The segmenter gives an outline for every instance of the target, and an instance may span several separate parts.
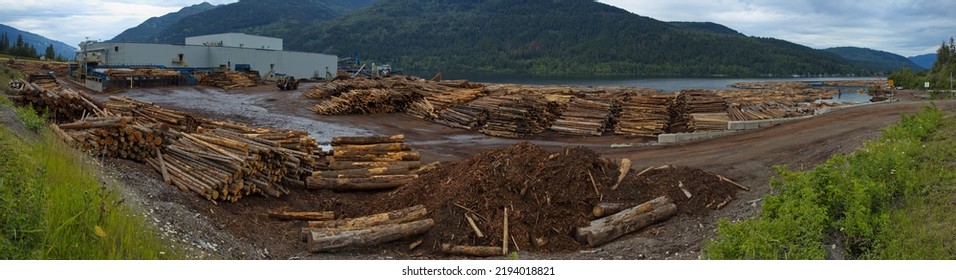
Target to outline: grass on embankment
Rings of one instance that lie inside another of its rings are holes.
[[[16,135],[0,124],[0,259],[153,259],[180,258],[178,253],[159,238],[141,215],[137,215],[125,205],[119,195],[113,191],[117,186],[105,186],[100,183],[97,166],[81,153],[66,146],[49,132],[43,119],[30,109],[17,109],[17,114],[29,128],[40,135],[37,139]],[[11,101],[0,95],[0,104],[12,107]]]
[[[956,118],[943,118],[943,113],[938,108],[926,108],[911,116],[903,116],[901,122],[885,129],[880,139],[868,142],[859,150],[848,156],[838,155],[809,171],[794,172],[782,167],[777,168],[779,176],[770,182],[774,193],[765,197],[761,213],[755,218],[733,223],[724,220],[719,223],[717,237],[706,245],[706,257],[714,259],[824,259],[828,257],[828,249],[834,250],[833,244],[843,243],[829,254],[851,259],[956,259],[956,168]]]

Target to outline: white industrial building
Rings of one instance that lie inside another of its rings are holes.
[[[210,69],[226,67],[233,70],[250,70],[257,71],[264,77],[271,75],[290,75],[299,78],[329,78],[335,75],[337,68],[337,57],[333,55],[301,52],[283,51],[282,39],[234,33],[187,37],[184,45],[108,42],[92,42],[83,44],[75,59],[79,64],[96,68],[138,67],[157,66],[176,69]]]

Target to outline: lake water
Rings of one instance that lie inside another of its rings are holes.
[[[809,82],[813,84],[817,84],[826,81],[861,80],[874,80],[874,77],[812,77],[790,78],[639,78],[635,79],[617,78],[550,78],[496,75],[469,74],[465,75],[445,76],[449,79],[466,79],[476,82],[524,84],[529,85],[558,85],[581,86],[624,86],[656,89],[666,92],[675,92],[685,89],[733,89],[729,85],[740,82]],[[841,91],[831,102],[843,102],[864,103],[869,102],[870,96],[866,94],[858,94],[857,91],[864,88],[858,87],[836,87]]]

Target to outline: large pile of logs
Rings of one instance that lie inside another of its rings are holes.
[[[399,112],[404,112],[410,104],[421,99],[421,95],[414,91],[395,88],[390,89],[376,88],[369,89],[354,89],[344,93],[339,96],[333,96],[327,99],[321,101],[312,108],[317,114],[327,115],[356,114],[375,114]]]
[[[728,128],[728,123],[730,120],[728,113],[692,113],[690,116],[690,128],[694,131],[725,130]]]
[[[424,206],[419,205],[408,208],[356,218],[327,221],[310,221],[302,231],[307,242],[308,251],[316,253],[351,247],[364,247],[382,244],[425,233],[435,225],[434,219],[427,218],[428,212]]]
[[[549,129],[555,131],[565,134],[585,136],[601,136],[610,125],[615,112],[620,107],[615,100],[609,99],[604,99],[574,98]]]
[[[171,128],[179,131],[193,133],[199,127],[201,119],[195,117],[187,113],[174,110],[165,109],[151,103],[138,100],[122,96],[110,96],[108,101],[105,106],[106,111],[118,115],[134,117],[144,123],[161,123],[165,124]]]
[[[454,106],[472,101],[482,96],[482,89],[467,88],[451,90],[444,90],[437,88],[421,88],[424,98],[410,104],[405,113],[417,118],[427,120],[434,120],[440,118],[440,112]]]
[[[215,71],[207,73],[192,73],[198,80],[200,85],[211,86],[228,90],[230,89],[248,87],[254,87],[258,85],[261,79],[257,73],[251,72],[239,72],[229,70],[225,71]]]
[[[31,83],[26,81],[18,80],[24,86],[9,98],[20,106],[31,106],[38,112],[49,112],[54,121],[61,122],[70,122],[79,120],[86,116],[103,116],[102,110],[87,97],[82,94],[67,88],[63,88],[54,79],[41,79]]]
[[[414,172],[421,166],[419,153],[404,143],[404,135],[387,136],[355,137],[339,137],[333,138],[331,156],[327,157],[330,165],[324,170],[314,171],[306,181],[308,189],[327,189],[343,191],[352,190],[373,190],[393,188],[407,184],[419,176]]]
[[[489,112],[487,121],[480,130],[481,133],[499,137],[516,138],[539,133],[550,127],[556,117],[557,104],[548,100],[544,96],[535,94],[520,94],[516,95],[500,96],[504,101],[496,108],[492,108]]]
[[[709,90],[682,90],[678,95],[678,99],[686,99],[686,113],[692,114],[697,113],[711,113],[726,112],[727,108],[727,104],[722,97],[717,94],[717,92]]]
[[[97,156],[101,156],[121,158],[142,162],[155,156],[158,149],[164,142],[164,130],[163,126],[137,124],[132,117],[91,117],[76,122],[50,126],[57,136],[70,145],[80,149],[93,152]]]
[[[349,91],[359,89],[359,90],[366,89],[385,88],[385,85],[382,84],[382,80],[359,77],[361,78],[337,79],[333,81],[319,84],[302,94],[306,97],[313,99],[322,99],[335,96],[339,96]]]
[[[182,77],[182,74],[178,71],[166,69],[150,68],[135,68],[133,69],[110,69],[105,71],[105,74],[111,79],[115,79],[122,80],[130,78],[147,77],[174,78]]]
[[[621,113],[614,130],[615,134],[624,135],[648,137],[652,137],[664,133],[667,129],[671,118],[669,108],[673,99],[673,95],[655,94],[647,94],[632,97],[628,100],[624,100],[621,105]]]

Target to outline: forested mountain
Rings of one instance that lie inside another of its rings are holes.
[[[672,25],[691,29],[695,29],[701,31],[710,32],[728,35],[732,35],[745,36],[737,31],[723,25],[711,22],[668,22]]]
[[[383,63],[390,63],[409,73],[424,74],[440,71],[451,72],[519,73],[541,75],[710,76],[786,76],[794,74],[842,74],[862,71],[837,55],[776,39],[750,37],[716,23],[698,22],[663,22],[591,0],[358,0],[303,0],[281,1],[243,0],[183,18],[157,35],[155,42],[182,43],[185,37],[226,32],[242,32],[285,39],[285,49],[327,53],[343,56],[359,55]]]
[[[521,73],[557,75],[643,75],[666,76],[709,76],[714,75],[751,76],[838,73],[849,73],[857,70],[841,58],[833,54],[780,40],[749,37],[705,30],[696,25],[666,23],[591,0],[555,0],[549,1],[513,0],[391,0],[381,2],[338,19],[306,28],[301,35],[287,41],[287,45],[297,49],[345,55],[356,53],[390,62],[411,72],[462,71]]]
[[[183,43],[186,37],[231,32],[240,32],[257,35],[283,38],[287,39],[291,36],[295,36],[305,27],[315,23],[322,22],[341,16],[351,11],[371,4],[374,0],[292,0],[280,1],[258,0],[240,0],[239,2],[218,6],[214,8],[184,17],[159,32],[150,39],[136,42],[171,43],[169,44]]]
[[[926,54],[908,57],[909,60],[925,69],[929,69],[932,68],[937,59],[937,54],[933,53],[931,54]]]
[[[899,70],[903,68],[909,68],[915,70],[923,70],[924,68],[908,59],[902,56],[884,51],[874,50],[866,48],[850,47],[837,47],[825,49],[825,51],[834,53],[844,58],[854,65],[861,68],[876,72],[882,72],[887,73]]]
[[[53,49],[56,55],[61,56],[65,59],[72,59],[75,55],[77,48],[69,45],[60,41],[53,40],[40,35],[25,31],[20,30],[6,25],[0,24],[0,36],[5,33],[7,40],[7,46],[0,46],[0,48],[9,47],[14,47],[17,37],[21,36],[24,43],[29,45],[38,52],[36,54],[41,56],[45,54],[45,50],[48,46],[53,45]],[[5,52],[9,50],[0,50],[0,52]]]
[[[141,42],[155,43],[157,35],[182,19],[186,17],[213,9],[218,7],[207,2],[183,8],[176,12],[171,13],[158,17],[152,17],[136,27],[128,29],[118,35],[109,41],[113,42]]]

